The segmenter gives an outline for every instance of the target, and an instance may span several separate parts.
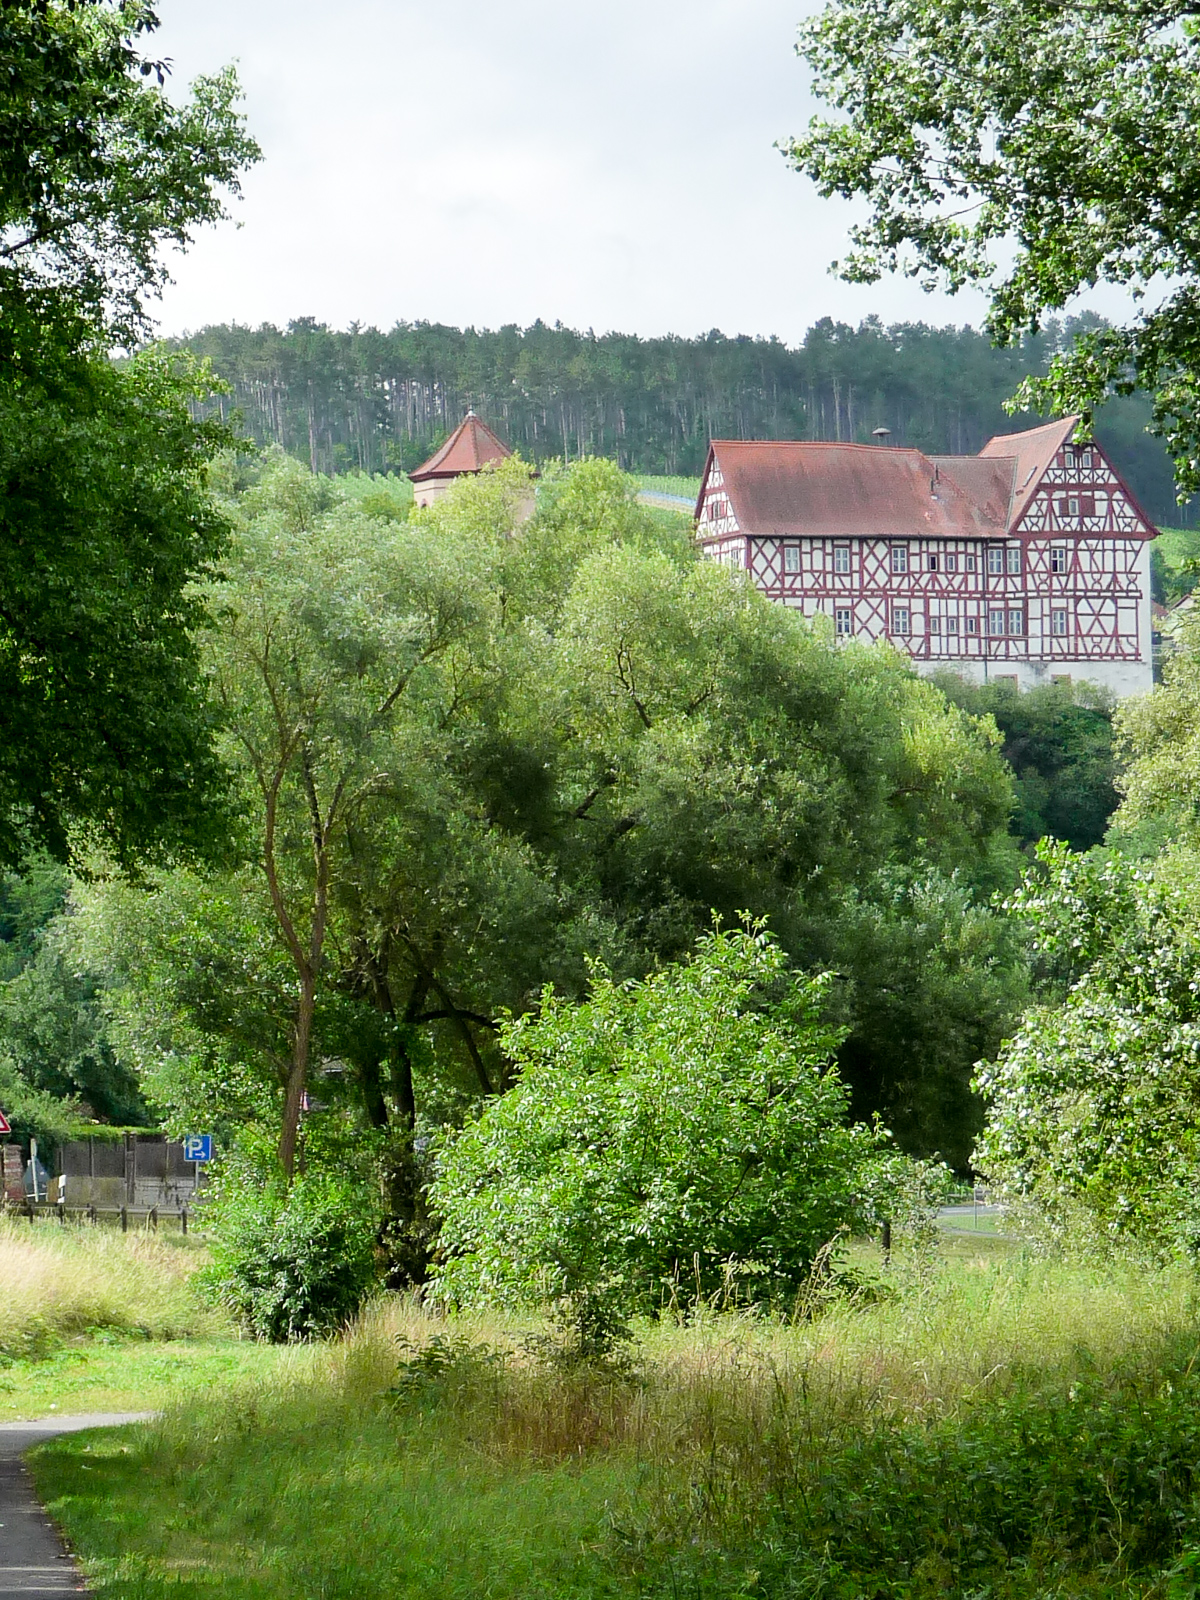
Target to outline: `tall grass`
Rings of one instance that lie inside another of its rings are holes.
[[[36,1357],[55,1347],[63,1338],[93,1330],[140,1333],[148,1337],[170,1338],[216,1331],[222,1319],[193,1294],[189,1281],[203,1255],[152,1238],[95,1228],[83,1229],[0,1220],[0,1361]]]
[[[546,1329],[495,1315],[440,1319],[411,1299],[379,1303],[347,1335],[259,1383],[169,1417],[139,1443],[62,1441],[42,1454],[37,1472],[92,1568],[101,1595],[166,1596],[183,1570],[205,1573],[204,1594],[243,1596],[468,1597],[683,1596],[866,1597],[1187,1594],[1189,1553],[1200,1549],[1200,1318],[1190,1272],[1071,1266],[999,1255],[896,1272],[884,1299],[850,1298],[797,1321],[715,1312],[642,1329],[629,1365],[581,1366],[556,1353]],[[152,1478],[160,1490],[147,1508],[143,1486]]]

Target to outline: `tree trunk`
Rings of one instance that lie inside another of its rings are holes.
[[[301,978],[291,1061],[287,1085],[279,1152],[279,1160],[289,1187],[294,1176],[299,1126],[307,1080],[312,1038],[312,1026],[315,1009],[315,979],[311,973],[304,973]]]

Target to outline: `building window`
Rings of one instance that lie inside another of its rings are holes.
[[[1023,609],[1010,609],[1007,614],[1007,630],[1010,635],[1021,635],[1025,633],[1024,613]]]
[[[966,632],[970,635],[974,635],[978,633],[978,619],[973,616],[966,618]]]
[[[988,555],[987,570],[990,575],[1003,575],[1005,555],[1003,546],[988,546]]]
[[[1051,634],[1056,637],[1065,637],[1067,633],[1067,611],[1060,609],[1054,609],[1051,614]]]
[[[851,571],[850,550],[849,545],[834,545],[834,572],[840,574],[847,574]]]
[[[977,572],[977,555],[972,552],[967,552],[964,558],[964,569],[966,573],[973,574]]]
[[[1006,619],[1006,613],[1002,610],[989,610],[988,615],[988,634],[994,636],[1003,635],[1005,631]]]
[[[908,572],[908,550],[906,546],[900,545],[891,545],[891,573],[896,574],[903,574]]]
[[[848,608],[836,608],[835,613],[835,630],[838,637],[848,637],[852,632],[852,611]]]
[[[952,552],[948,552],[945,556],[945,570],[949,573],[953,573],[957,571],[958,558],[956,553]]]
[[[1084,494],[1080,496],[1081,513],[1085,518],[1095,516],[1096,512],[1096,498],[1094,494]]]
[[[892,609],[892,633],[899,636],[908,636],[910,632],[910,611],[908,607],[898,606]]]
[[[1060,499],[1058,508],[1060,518],[1067,520],[1078,519],[1083,512],[1083,505],[1081,497],[1077,494],[1072,494]],[[1094,508],[1094,496],[1092,499]]]
[[[930,614],[928,621],[928,632],[932,635],[938,635],[941,631],[941,619],[938,615]]]
[[[790,543],[784,545],[784,571],[791,573],[798,573],[801,569],[801,552],[798,544]]]
[[[1067,570],[1067,549],[1065,545],[1052,545],[1050,553],[1050,569],[1053,574],[1065,574]]]
[[[1080,466],[1086,469],[1090,469],[1094,466],[1093,453],[1089,450],[1085,450],[1080,453]]]
[[[938,553],[931,552],[928,556],[928,571],[935,572],[939,570],[940,563]]]
[[[945,634],[950,635],[957,636],[959,629],[959,620],[957,615],[948,615],[945,619]]]
[[[1011,576],[1020,576],[1022,568],[1022,552],[1020,546],[1008,546],[1006,553],[1007,574]]]

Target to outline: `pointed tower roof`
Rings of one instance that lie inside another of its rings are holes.
[[[409,474],[410,480],[416,483],[436,478],[441,479],[476,473],[491,464],[497,464],[511,456],[512,452],[472,410],[441,448],[415,471]]]

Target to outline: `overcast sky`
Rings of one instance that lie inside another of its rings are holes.
[[[481,327],[542,319],[600,331],[776,334],[794,343],[819,316],[979,322],[979,299],[927,297],[908,279],[855,288],[830,277],[827,266],[842,248],[847,209],[819,199],[772,146],[803,127],[813,107],[794,47],[796,24],[810,0],[610,0],[603,8],[532,0],[339,0],[161,0],[157,52],[173,58],[176,83],[238,60],[250,124],[265,153],[235,208],[239,223],[206,232],[180,260],[161,308],[162,331],[173,334],[227,319],[250,324],[312,316],[336,326],[424,319]]]

